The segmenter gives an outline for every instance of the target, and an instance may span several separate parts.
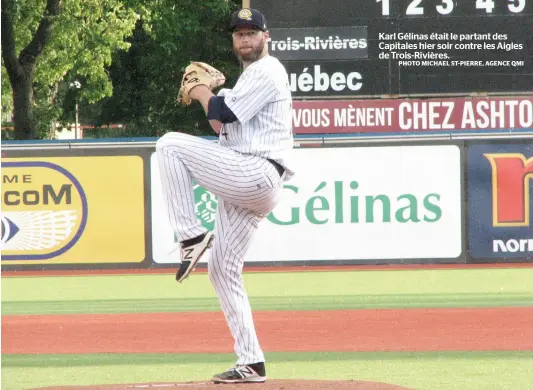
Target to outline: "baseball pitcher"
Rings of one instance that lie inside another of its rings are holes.
[[[244,8],[232,14],[230,23],[234,52],[242,63],[244,69],[233,89],[222,88],[214,95],[213,90],[225,84],[225,75],[204,62],[192,62],[184,72],[178,101],[185,106],[197,101],[201,104],[213,129],[219,136],[218,143],[186,134],[171,132],[160,138],[156,146],[164,195],[171,224],[180,240],[181,263],[176,275],[177,282],[181,282],[189,276],[206,250],[211,247],[211,254],[208,264],[208,272],[235,343],[235,351],[238,358],[236,365],[227,371],[212,377],[215,383],[264,382],[266,378],[265,359],[255,329],[249,300],[243,284],[242,271],[247,251],[260,223],[280,201],[282,184],[294,175],[290,160],[293,145],[292,124],[292,101],[287,72],[277,59],[269,55],[267,43],[269,36],[264,15],[259,10]],[[193,179],[219,197],[214,233],[207,232],[196,216],[193,189]]]

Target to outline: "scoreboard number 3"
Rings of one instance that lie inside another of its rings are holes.
[[[423,0],[412,0],[408,5],[405,12],[406,15],[424,15],[424,8],[422,4]],[[436,8],[437,12],[442,15],[448,15],[454,10],[454,0],[441,0],[441,4],[437,5]],[[519,13],[523,11],[526,4],[526,0],[507,0],[507,8],[513,13]],[[491,14],[495,6],[495,0],[476,0],[476,9],[483,9],[487,13]],[[386,16],[390,16],[390,0],[376,0],[376,2],[382,4],[382,15]]]

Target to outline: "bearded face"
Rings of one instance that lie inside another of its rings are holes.
[[[233,32],[233,50],[237,57],[243,62],[255,62],[260,58],[265,48],[265,45],[268,39],[268,33],[266,33],[256,29],[246,28],[240,28]]]

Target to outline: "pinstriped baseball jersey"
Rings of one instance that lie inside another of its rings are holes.
[[[234,88],[230,90],[226,89],[220,90],[219,95],[225,96],[225,102],[239,120],[235,122],[226,124],[221,129],[219,143],[243,154],[251,154],[277,161],[286,169],[285,180],[289,179],[295,174],[291,169],[290,156],[293,146],[292,121],[292,100],[287,72],[281,63],[274,57],[267,55],[261,59],[249,65],[238,80]]]

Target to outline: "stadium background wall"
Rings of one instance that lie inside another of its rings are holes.
[[[459,134],[433,135],[431,140],[424,136],[362,137],[334,135],[317,137],[297,136],[297,164],[302,164],[299,177],[285,185],[287,203],[279,205],[262,225],[255,251],[250,254],[247,265],[270,266],[365,264],[488,263],[532,262],[533,258],[532,216],[533,134],[524,133],[482,136]],[[176,238],[169,229],[158,189],[159,181],[154,164],[155,139],[91,141],[63,142],[3,142],[2,175],[2,270],[166,268],[175,266],[178,253],[170,254]],[[198,185],[195,190],[199,217],[207,228],[212,229],[216,198]],[[516,191],[517,182],[524,183],[523,192]]]

